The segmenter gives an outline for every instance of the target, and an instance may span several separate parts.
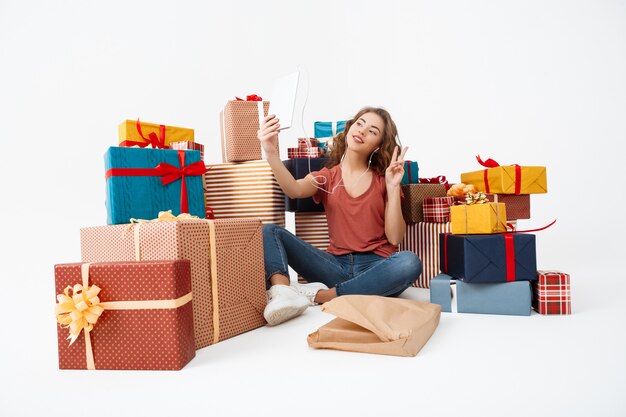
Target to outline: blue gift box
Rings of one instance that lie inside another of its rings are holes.
[[[518,315],[531,315],[531,287],[529,281],[521,281],[497,283],[470,284],[457,280],[445,274],[439,274],[430,281],[430,302],[441,305],[443,312],[475,313],[483,314]],[[452,288],[456,289],[454,296]]]
[[[316,121],[314,124],[314,138],[320,138],[333,137],[345,130],[346,121],[328,122],[323,122]]]
[[[529,281],[537,279],[536,255],[535,235],[523,233],[513,234],[506,233],[502,234],[480,235],[464,235],[440,234],[440,267],[441,271],[455,278],[470,283],[486,283],[516,281]]]
[[[161,149],[110,147],[105,155],[107,224],[129,223],[131,218],[142,219],[152,219],[157,217],[160,211],[172,210],[173,215],[181,214],[182,204],[182,181],[184,180],[187,195],[186,201],[189,214],[204,218],[205,212],[202,173],[207,170],[200,158],[200,152],[195,150],[183,151]],[[181,158],[184,163],[184,179],[181,176]]]
[[[294,177],[296,180],[301,179],[313,171],[319,171],[325,164],[328,160],[328,158],[293,158],[283,161],[283,163]],[[311,197],[299,199],[292,199],[286,196],[285,197],[285,210],[291,212],[324,212],[324,206],[321,204],[316,204]],[[310,170],[309,167],[309,160],[310,162]]]
[[[411,184],[417,184],[419,181],[419,169],[417,161],[404,161],[404,168],[405,172],[401,182],[402,185]]]

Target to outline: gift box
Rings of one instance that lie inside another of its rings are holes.
[[[55,286],[57,297],[56,313],[58,322],[58,353],[60,369],[157,370],[181,370],[195,355],[192,301],[191,266],[188,260],[171,261],[121,262],[82,264],[78,263],[55,265]]]
[[[464,235],[440,234],[440,268],[442,272],[462,281],[474,283],[508,282],[513,281],[533,281],[537,279],[535,235],[524,233],[503,233],[505,234],[482,235]]]
[[[403,241],[399,244],[399,249],[411,251],[417,254],[422,263],[422,272],[413,285],[422,288],[429,288],[430,280],[440,272],[439,249],[439,235],[442,233],[450,233],[450,223],[431,223],[421,222],[416,224],[407,224],[405,235]]]
[[[404,161],[404,169],[405,171],[401,183],[402,185],[411,184],[417,184],[419,180],[419,169],[417,161]]]
[[[450,206],[451,230],[453,234],[488,234],[493,233],[506,232],[506,206],[502,203],[486,203],[482,204],[465,204]]]
[[[423,220],[427,223],[446,223],[450,222],[450,208],[455,202],[455,197],[448,196],[444,197],[428,197],[423,200]]]
[[[557,271],[549,271],[537,270],[538,280],[532,283],[533,293],[533,307],[538,313],[546,315],[571,315],[571,309],[570,277],[569,274]]]
[[[325,213],[296,212],[294,216],[295,220],[295,235],[304,241],[323,251],[326,251],[330,244],[329,239],[327,218]]]
[[[482,314],[517,315],[529,316],[531,311],[531,296],[530,283],[526,281],[491,283],[469,284],[459,280],[455,280],[447,274],[440,274],[430,281],[430,303],[441,305],[441,312],[475,313]]]
[[[480,192],[500,194],[526,194],[547,193],[547,188],[546,167],[540,166],[521,166],[517,165],[501,166],[496,162],[490,159],[484,162],[478,156],[477,159],[486,169],[461,174],[461,182],[467,184],[473,184]]]
[[[509,220],[530,219],[530,194],[524,194],[516,195],[512,194],[487,194],[486,196],[489,201],[499,203],[504,203],[506,207],[506,216],[508,221]]]
[[[187,141],[194,142],[194,129],[163,125],[152,123],[128,120],[124,121],[118,125],[119,141],[119,146],[126,147],[130,147],[137,146],[143,148],[149,146],[153,148],[168,148],[172,142]]]
[[[307,149],[313,147],[318,147],[320,142],[319,142],[317,138],[298,138],[298,148],[303,149]]]
[[[180,151],[164,149],[148,149],[117,147],[110,147],[105,155],[107,224],[129,223],[131,218],[151,219],[157,217],[159,212],[170,210],[176,215],[186,213],[201,217],[205,216],[202,175],[206,170],[198,151]]]
[[[330,244],[329,239],[327,219],[325,213],[295,212],[295,235],[304,241],[321,250],[326,251]],[[303,283],[308,282],[301,276],[297,274],[298,282]]]
[[[339,121],[327,122],[315,121],[314,124],[314,134],[315,138],[323,138],[334,137],[345,130],[346,121]]]
[[[318,147],[298,148],[293,148],[289,147],[291,148],[287,148],[288,154],[288,158],[321,158],[323,155],[323,149]]]
[[[176,150],[196,150],[200,152],[200,160],[204,162],[204,145],[196,142],[182,141],[179,141],[170,143],[170,148]]]
[[[311,172],[321,170],[328,160],[327,158],[296,158],[283,161],[283,163],[296,180],[303,179]],[[309,198],[293,199],[285,196],[285,203],[286,211],[293,212],[323,212],[324,208],[323,204],[316,204],[310,196]]]
[[[226,104],[222,112],[220,112],[220,127],[222,154],[222,162],[237,162],[258,160],[262,160],[262,155],[261,144],[257,137],[257,132],[260,126],[260,122],[268,113],[269,105],[269,101],[252,101],[230,100]]]
[[[143,261],[188,259],[191,263],[191,281],[193,293],[193,317],[196,349],[218,342],[264,325],[263,311],[266,303],[265,278],[263,254],[262,225],[258,219],[199,220],[190,220],[145,222],[129,225],[91,227],[80,229],[82,262],[109,262],[139,260]]]
[[[402,190],[405,198],[402,201],[402,210],[404,219],[406,223],[418,223],[423,221],[423,199],[430,197],[445,197],[447,192],[446,186],[443,184],[410,184],[406,185],[402,185]]]
[[[234,218],[259,218],[264,223],[272,223],[285,227],[285,205],[284,194],[275,178],[267,161],[255,161],[242,163],[212,164],[206,165],[209,170],[204,176],[205,194],[205,202],[207,209],[207,218],[213,216],[217,219]]]

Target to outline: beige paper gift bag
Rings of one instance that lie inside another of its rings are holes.
[[[338,317],[308,336],[307,340],[310,347],[399,356],[415,356],[427,342],[440,322],[441,305],[404,299],[364,295],[344,295],[336,298],[322,305],[321,309]]]

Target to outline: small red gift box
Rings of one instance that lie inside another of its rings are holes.
[[[571,314],[570,276],[564,272],[539,270],[538,272],[538,281],[532,282],[533,294],[533,307],[538,313],[546,315],[567,315]]]
[[[196,142],[182,141],[178,141],[176,142],[171,142],[169,145],[171,149],[178,150],[196,150],[200,151],[200,160],[203,161],[204,159],[204,145]]]
[[[298,148],[301,149],[305,149],[314,147],[318,147],[319,143],[317,139],[315,138],[307,138],[298,138]]]
[[[288,158],[319,158],[323,156],[321,148],[316,147],[304,148],[306,149],[298,148],[287,148],[288,154]]]
[[[445,197],[428,197],[423,200],[423,221],[429,223],[446,223],[450,221],[450,208],[455,202],[455,197],[449,196]]]

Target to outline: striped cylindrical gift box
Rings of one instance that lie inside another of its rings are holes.
[[[400,243],[399,250],[407,250],[416,253],[422,262],[422,274],[416,278],[414,286],[422,288],[429,288],[430,280],[439,273],[439,233],[450,233],[450,223],[429,223],[421,222],[413,224],[407,224],[404,240]]]
[[[319,213],[295,212],[295,234],[304,241],[323,251],[327,249],[329,245],[328,225],[325,212]],[[298,277],[298,282],[307,282],[299,274]]]
[[[172,142],[168,145],[172,148],[170,149],[181,150],[196,150],[200,151],[200,157],[201,161],[204,161],[204,145],[196,142],[184,141],[178,141],[176,142]]]
[[[230,218],[259,218],[264,223],[273,223],[285,228],[285,211],[284,194],[275,178],[267,161],[260,160],[240,163],[207,164],[208,172],[204,174],[205,194],[205,204],[207,208],[207,218],[211,209],[215,219]]]

